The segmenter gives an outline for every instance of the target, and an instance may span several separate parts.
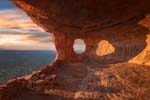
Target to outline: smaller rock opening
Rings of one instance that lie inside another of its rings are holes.
[[[84,53],[86,49],[86,45],[84,40],[82,39],[75,39],[73,46],[74,50],[76,54],[80,54]]]

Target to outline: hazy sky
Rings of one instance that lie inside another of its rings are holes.
[[[1,49],[18,50],[55,50],[54,45],[52,41],[52,38],[50,37],[50,33],[47,33],[32,22],[30,18],[22,11],[17,8],[16,8],[14,4],[12,4],[10,0],[0,0],[0,51]]]
[[[55,47],[52,39],[50,33],[44,32],[44,30],[39,27],[31,21],[31,20],[24,12],[19,9],[9,0],[0,0],[0,50],[55,50]],[[81,50],[85,48],[86,47],[82,44],[85,42],[79,41],[75,42],[78,44],[73,46],[78,50]]]

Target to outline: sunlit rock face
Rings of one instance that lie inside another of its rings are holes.
[[[137,63],[150,65],[150,59],[147,58],[150,56],[149,32],[150,26],[148,22],[150,18],[148,14],[150,14],[150,0],[108,0],[110,1],[102,0],[44,0],[40,1],[34,0],[13,0],[14,3],[19,7],[24,10],[35,23],[47,31],[52,33],[55,43],[57,54],[56,60],[67,61],[80,61],[84,60],[93,61],[97,61],[103,63],[109,63],[124,62],[128,61]],[[84,53],[80,54],[76,54],[73,48],[74,40],[78,38],[84,40],[86,45],[86,49]]]

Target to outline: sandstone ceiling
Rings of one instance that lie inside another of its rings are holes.
[[[36,0],[13,0],[13,1],[16,5],[22,9],[31,17],[34,22],[49,32],[62,33],[67,33],[65,32],[72,33],[88,33],[105,28],[128,22],[132,20],[138,21],[139,20],[145,17],[146,14],[150,13],[150,1],[148,0],[108,0],[110,1],[104,0],[40,0],[42,1]]]
[[[12,0],[15,4],[27,13],[27,14],[33,21],[35,23],[44,29],[48,32],[52,33],[57,53],[56,61],[62,60],[60,61],[82,60],[87,59],[91,59],[90,61],[106,62],[107,63],[125,62],[129,61],[149,65],[150,63],[149,57],[150,55],[150,37],[149,33],[150,25],[150,0],[108,0],[110,1],[104,0]],[[78,38],[83,39],[85,43],[86,47],[84,54],[77,55],[74,51],[73,47],[74,41]]]

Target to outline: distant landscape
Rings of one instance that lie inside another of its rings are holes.
[[[21,50],[0,50],[0,84],[1,84],[9,80],[10,79],[18,77],[24,75],[29,74],[43,66],[48,64],[52,62],[54,60],[55,56],[55,51],[46,51],[30,50],[25,51]]]

